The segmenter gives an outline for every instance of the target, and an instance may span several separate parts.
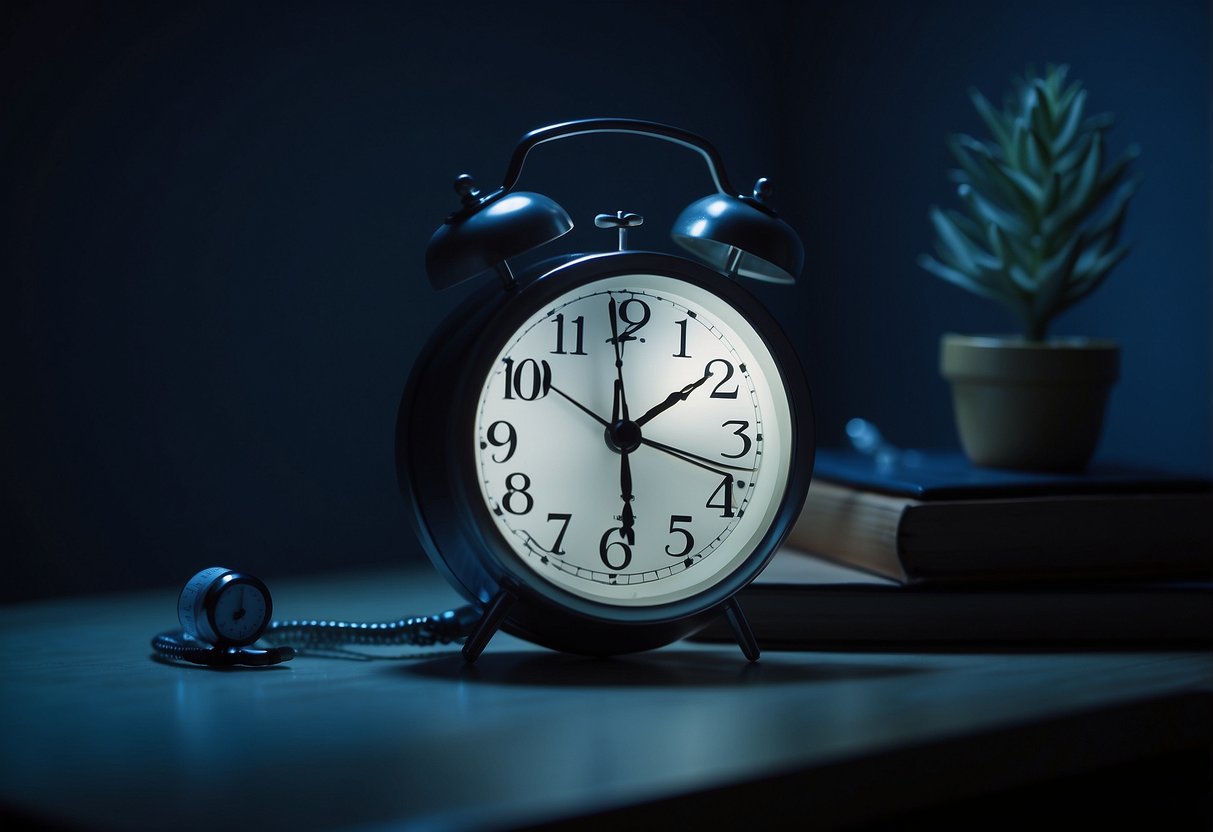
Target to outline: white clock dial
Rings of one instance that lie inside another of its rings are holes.
[[[214,630],[219,637],[236,644],[251,642],[264,626],[268,617],[268,606],[267,599],[257,587],[248,584],[232,582],[224,587],[220,596],[215,602],[211,616]]]
[[[652,605],[687,598],[716,585],[742,564],[770,528],[789,477],[792,426],[789,402],[778,365],[762,338],[739,312],[715,295],[692,284],[661,275],[641,274],[603,278],[562,294],[521,325],[500,352],[481,388],[473,441],[481,496],[509,549],[525,567],[551,583],[585,598],[620,605]]]

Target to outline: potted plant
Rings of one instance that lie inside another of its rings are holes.
[[[951,384],[957,428],[965,453],[977,465],[1025,469],[1076,470],[1086,467],[1098,443],[1109,392],[1119,374],[1119,346],[1111,341],[1049,335],[1049,326],[1061,312],[1090,295],[1129,252],[1119,239],[1127,210],[1140,181],[1129,172],[1138,151],[1132,147],[1112,163],[1105,162],[1105,132],[1113,125],[1110,115],[1086,115],[1086,94],[1080,82],[1066,82],[1066,66],[1050,66],[1042,76],[1030,71],[1016,83],[999,111],[978,90],[970,90],[971,99],[991,136],[983,141],[962,134],[949,137],[948,145],[959,166],[952,174],[963,210],[930,209],[936,255],[919,257],[921,267],[950,283],[1005,306],[1019,326],[1019,335],[943,335],[939,369]]]

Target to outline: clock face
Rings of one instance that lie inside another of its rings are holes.
[[[246,583],[232,582],[225,586],[215,602],[211,616],[214,631],[221,638],[233,644],[246,644],[256,640],[268,619],[269,607],[266,597],[257,587]]]
[[[472,438],[480,497],[520,571],[584,598],[618,606],[654,605],[689,598],[718,584],[742,566],[771,527],[788,483],[792,450],[792,415],[780,369],[763,339],[742,314],[715,294],[685,281],[654,273],[610,276],[573,288],[540,308],[507,339],[481,385]]]

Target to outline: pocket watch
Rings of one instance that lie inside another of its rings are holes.
[[[218,667],[275,665],[293,658],[295,650],[287,645],[265,648],[254,647],[271,623],[272,603],[268,587],[257,576],[220,566],[200,570],[188,580],[178,598],[179,630],[158,633],[151,643],[156,655],[162,659]]]
[[[667,125],[627,119],[589,119],[540,128],[522,137],[501,187],[486,194],[465,174],[454,181],[463,204],[435,231],[426,253],[427,275],[437,290],[485,275],[484,282],[432,335],[408,378],[398,413],[395,448],[398,478],[417,537],[433,564],[480,613],[462,651],[473,662],[498,629],[551,649],[604,656],[656,648],[693,634],[719,615],[727,618],[747,659],[760,653],[736,594],[764,569],[801,510],[811,478],[815,446],[811,396],[797,356],[775,319],[738,278],[791,284],[802,267],[803,250],[797,235],[768,205],[769,185],[760,179],[751,196],[733,192],[715,147],[698,135]],[[629,248],[627,235],[643,223],[642,214],[619,210],[599,214],[594,222],[612,236],[613,250],[560,255],[516,274],[508,261],[568,233],[573,221],[553,199],[516,188],[528,152],[548,141],[601,133],[628,133],[673,142],[702,155],[716,191],[692,203],[676,220],[673,237],[688,256]]]

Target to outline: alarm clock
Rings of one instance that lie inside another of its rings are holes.
[[[474,661],[498,629],[545,647],[577,654],[612,655],[658,648],[693,634],[718,616],[726,616],[746,657],[756,661],[760,651],[736,597],[774,555],[803,506],[812,473],[815,445],[811,396],[799,359],[774,317],[741,283],[741,278],[792,284],[803,265],[800,239],[769,205],[770,184],[762,178],[749,196],[733,191],[717,151],[704,137],[669,125],[628,119],[589,119],[544,127],[526,134],[515,148],[502,186],[486,193],[465,173],[454,180],[461,203],[434,233],[426,252],[426,273],[437,291],[480,277],[482,283],[433,333],[408,376],[397,415],[396,470],[414,530],[429,559],[479,614],[462,648],[465,660]],[[574,222],[552,198],[516,188],[528,153],[546,142],[602,133],[626,133],[676,143],[702,156],[716,190],[685,208],[671,234],[687,256],[629,248],[629,233],[643,224],[643,205],[602,212],[594,221],[612,241],[607,251],[560,254],[517,272],[509,261],[567,234]]]

